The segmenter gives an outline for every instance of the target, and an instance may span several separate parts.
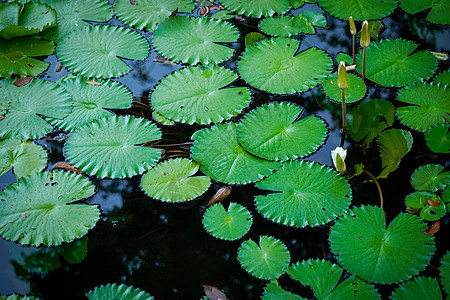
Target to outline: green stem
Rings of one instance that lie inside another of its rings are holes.
[[[340,147],[343,147],[344,142],[345,138],[345,135],[347,131],[346,114],[345,95],[345,89],[341,89],[341,93],[342,109],[342,134],[341,143]]]
[[[375,176],[368,171],[364,169],[364,173],[370,177],[374,182],[375,183],[379,193],[380,201],[380,208],[384,209],[383,208],[383,196],[381,188],[378,181]]]
[[[355,62],[355,35],[352,35],[353,39],[352,48],[352,62],[354,63],[352,63],[354,66]]]
[[[366,48],[363,48],[363,72],[362,77],[363,81],[365,80],[365,76],[366,62]]]

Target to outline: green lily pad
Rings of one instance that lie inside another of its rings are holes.
[[[0,120],[0,138],[7,139],[13,138],[23,140],[41,138],[53,129],[52,125],[45,121],[41,116],[61,119],[67,116],[70,112],[72,108],[72,102],[69,94],[63,88],[52,82],[39,79],[33,79],[26,85],[19,87],[15,86],[12,80],[6,79],[0,81],[0,96],[6,97],[10,104],[9,110],[5,115],[4,119]]]
[[[110,299],[119,300],[153,300],[154,298],[149,294],[139,289],[132,286],[128,286],[124,284],[119,284],[114,283],[112,284],[102,285],[95,288],[87,293],[86,292],[86,297],[90,300],[112,300]]]
[[[155,111],[152,112],[152,117],[154,121],[162,125],[171,126],[175,125],[175,122],[171,120],[166,118],[157,112]]]
[[[125,24],[136,28],[139,30],[145,29],[149,31],[155,31],[158,25],[171,15],[175,11],[189,13],[195,8],[191,0],[167,0],[163,1],[153,0],[138,0],[134,5],[128,0],[117,0],[115,3],[113,8],[116,16]]]
[[[293,35],[297,35],[301,33],[316,34],[314,26],[321,27],[325,27],[327,23],[324,15],[318,12],[310,10],[306,10],[294,17],[286,16],[267,18],[263,19],[259,24],[260,29],[264,32],[270,35],[274,36],[289,37]]]
[[[450,254],[448,253],[444,255],[441,261],[441,265],[439,269],[441,273],[441,283],[444,290],[447,294],[450,294]]]
[[[198,163],[186,158],[177,158],[175,159],[170,159],[158,164],[143,175],[141,182],[141,187],[146,194],[152,198],[166,202],[184,202],[192,200],[201,195],[208,189],[211,183],[210,179],[205,176],[194,176],[197,172],[199,168]]]
[[[348,133],[354,141],[366,143],[367,145],[385,129],[393,125],[395,116],[394,112],[395,108],[389,101],[378,99],[370,99],[360,103],[354,108],[350,110],[348,121]]]
[[[208,124],[212,122],[216,123],[230,118],[239,114],[244,108],[248,106],[251,100],[251,93],[248,88],[244,87],[223,88],[239,78],[232,70],[214,65],[202,67],[190,67],[178,70],[163,79],[156,87],[151,96],[151,104],[154,110],[166,117],[174,121],[191,124],[193,123]]]
[[[445,71],[438,74],[433,82],[436,83],[441,83],[439,84],[445,85],[450,84],[450,70]]]
[[[180,16],[176,16],[168,19],[159,25],[153,36],[153,46],[159,53],[168,59],[193,65],[200,63],[204,65],[213,63],[217,64],[230,58],[234,54],[234,49],[222,44],[236,42],[239,37],[239,33],[233,25],[225,21],[219,20],[214,20],[206,17],[198,18]]]
[[[325,51],[313,47],[296,54],[301,41],[287,38],[273,38],[271,39],[265,39],[248,47],[241,57],[238,63],[239,72],[242,78],[248,83],[258,89],[277,94],[292,94],[305,91],[321,83],[328,75],[332,68],[332,60]]]
[[[17,37],[32,35],[40,32],[56,25],[56,13],[54,10],[43,4],[35,2],[29,2],[25,3],[0,3],[0,38],[11,39]]]
[[[296,160],[284,162],[281,168],[268,177],[255,184],[260,189],[275,191],[276,192],[266,195],[256,196],[255,201],[256,207],[261,214],[268,219],[274,222],[289,226],[303,227],[308,226],[315,226],[325,224],[342,214],[349,207],[351,200],[351,190],[349,185],[345,179],[337,172],[330,168],[316,163]]]
[[[438,190],[443,190],[450,182],[450,172],[443,172],[444,168],[443,166],[434,164],[428,164],[418,167],[414,172],[411,177],[411,183],[416,190],[426,190],[434,192]]]
[[[421,82],[433,75],[437,62],[433,54],[427,51],[422,51],[414,52],[418,46],[410,41],[402,39],[386,39],[370,44],[366,51],[366,77],[372,81],[383,86],[390,86],[399,87],[411,84],[414,82]],[[362,69],[363,53],[361,52],[357,55],[356,66],[358,71],[362,74]]]
[[[441,199],[435,194],[427,191],[417,191],[407,195],[405,201],[405,205],[408,209],[409,212],[419,211],[419,216],[423,219],[429,221],[435,221],[439,219],[445,215],[447,211],[445,205]],[[433,204],[432,206],[427,202],[431,200]]]
[[[232,0],[221,0],[221,4],[227,8],[228,10],[235,11],[238,15],[242,15],[256,18],[265,17],[269,17],[275,14],[281,15],[288,11],[291,7],[289,0],[250,0],[246,1]]]
[[[87,123],[91,123],[93,120],[100,119],[104,117],[111,116],[113,113],[105,109],[124,109],[128,108],[132,105],[133,97],[130,91],[123,85],[118,82],[108,80],[102,81],[95,85],[87,83],[87,79],[80,77],[70,77],[61,81],[60,85],[69,92],[74,102],[72,110],[68,116],[63,119],[57,119],[45,118],[52,124],[64,130],[72,131]]]
[[[410,128],[424,132],[431,126],[438,123],[444,123],[445,119],[450,119],[450,113],[450,89],[448,85],[430,84],[415,84],[401,89],[398,94],[398,101],[405,102],[414,105],[412,106],[403,106],[397,108],[397,116],[402,123],[410,127]]]
[[[409,281],[403,283],[392,293],[391,299],[396,300],[418,299],[441,300],[443,299],[439,284],[436,278],[432,278],[421,276],[413,279]]]
[[[291,5],[294,9],[296,9],[301,7],[306,3],[304,2],[308,2],[309,1],[302,0],[291,0],[289,1]]]
[[[0,235],[6,239],[28,245],[38,246],[42,244],[46,246],[57,246],[64,242],[70,242],[85,235],[89,229],[93,228],[99,218],[100,212],[97,206],[91,205],[71,204],[93,195],[95,188],[88,179],[78,174],[61,171],[55,171],[46,173],[39,172],[19,179],[17,183],[7,186],[4,191],[0,193]]]
[[[338,285],[331,293],[326,299],[327,300],[355,299],[365,300],[368,299],[379,300],[380,296],[374,286],[354,275],[347,278]]]
[[[269,160],[283,160],[306,156],[316,151],[325,141],[327,134],[327,127],[323,120],[314,116],[310,116],[296,121],[303,112],[303,108],[297,106],[291,103],[283,102],[274,102],[259,107],[246,114],[237,127],[237,139],[244,149],[257,156]]]
[[[383,210],[377,207],[367,206],[362,206],[353,209],[338,220],[331,228],[329,241],[331,249],[335,255],[340,265],[351,273],[355,274],[368,281],[385,284],[400,282],[416,275],[427,266],[435,250],[433,237],[422,233],[428,227],[418,217],[401,212],[386,228],[386,221]]]
[[[290,256],[288,249],[282,242],[275,238],[270,236],[260,236],[259,245],[250,239],[242,243],[238,251],[238,259],[243,268],[249,273],[254,276],[261,279],[276,279],[284,273],[285,269],[289,266]]]
[[[341,52],[337,54],[336,59],[336,61],[339,65],[340,61],[344,61],[345,62],[347,66],[349,66],[353,64],[352,57],[345,53]],[[348,73],[347,74],[348,76]]]
[[[426,143],[430,150],[436,153],[450,153],[450,124],[436,124],[430,127],[425,133],[425,137]]]
[[[82,30],[75,31],[63,37],[57,45],[56,52],[58,58],[67,69],[75,73],[88,77],[101,77],[105,78],[118,77],[127,73],[132,69],[121,59],[140,60],[145,59],[149,53],[149,45],[145,38],[138,33],[124,27],[110,26],[101,26],[99,25],[86,28]]]
[[[46,165],[47,161],[47,152],[42,147],[31,142],[21,142],[15,139],[11,140],[0,141],[0,175],[2,175],[12,167],[16,177],[24,177],[33,173],[42,171]]]
[[[261,297],[261,300],[282,300],[280,299],[287,300],[306,300],[306,298],[303,298],[297,295],[296,295],[284,290],[274,282],[271,282],[267,284]]]
[[[32,297],[28,296],[25,296],[17,294],[12,294],[14,295],[4,296],[0,296],[0,299],[3,300],[38,300],[39,298]]]
[[[429,8],[431,8],[426,19],[433,23],[445,25],[450,25],[450,17],[449,15],[450,1],[448,0],[435,1],[431,0],[424,0],[419,2],[412,0],[400,0],[400,7],[405,11],[411,14],[414,14]]]
[[[0,117],[4,116],[8,111],[10,104],[11,103],[7,100],[6,96],[2,95],[0,97]]]
[[[378,178],[387,178],[388,174],[396,170],[398,167],[402,158],[410,151],[413,143],[413,139],[411,133],[407,131],[399,129],[390,129],[381,133],[377,139],[377,145],[380,152],[380,156],[382,160],[382,171]]]
[[[65,153],[70,163],[79,169],[89,174],[102,178],[123,178],[130,177],[141,174],[145,171],[153,167],[161,157],[161,150],[153,148],[138,146],[146,142],[161,139],[161,133],[156,125],[144,119],[127,116],[111,116],[100,120],[96,120],[79,128],[68,137],[65,148]]]
[[[208,208],[205,212],[203,218],[203,225],[207,232],[217,238],[230,241],[239,239],[245,235],[249,231],[253,221],[251,214],[246,208],[239,204],[231,202],[226,211],[221,202]]]
[[[351,15],[355,21],[360,21],[374,19],[380,19],[392,13],[397,6],[397,0],[350,0],[346,1],[334,0],[319,0],[318,3],[325,11],[338,18],[347,20]]]
[[[365,95],[367,91],[367,87],[362,79],[354,74],[348,73],[347,78],[348,87],[344,90],[345,96],[345,103],[353,103],[358,101],[362,99]],[[322,85],[325,93],[331,100],[341,103],[341,90],[337,83],[337,72],[336,72],[329,75],[324,81]]]
[[[23,37],[10,40],[0,39],[0,77],[9,77],[14,74],[17,74],[21,76],[36,76],[45,71],[50,64],[34,58],[32,57],[45,56],[52,54],[55,48],[53,42],[45,40],[37,36],[32,36],[28,37]]]
[[[229,184],[245,184],[258,181],[264,177],[269,175],[280,166],[280,162],[269,161],[256,156],[248,152],[241,146],[237,140],[235,123],[227,123],[223,124],[216,124],[210,128],[202,129],[194,133],[192,137],[194,141],[191,151],[192,158],[200,164],[200,170],[205,174],[215,180]]]
[[[258,32],[251,32],[245,36],[245,46],[247,47],[252,45],[266,38],[265,36]]]

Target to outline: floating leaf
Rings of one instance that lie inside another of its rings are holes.
[[[444,255],[441,261],[441,265],[439,269],[441,273],[441,283],[445,292],[448,294],[450,294],[450,254],[448,253]]]
[[[400,213],[387,227],[383,209],[370,206],[363,206],[355,208],[338,220],[331,228],[329,241],[331,249],[335,254],[340,265],[350,272],[359,276],[367,281],[386,284],[400,282],[416,275],[427,266],[435,250],[433,237],[422,233],[426,229],[426,225],[418,218],[410,214]]]
[[[442,72],[437,75],[434,81],[434,83],[439,83],[443,85],[445,85],[450,84],[450,70],[444,72]]]
[[[429,221],[435,221],[439,219],[444,216],[446,212],[446,208],[442,200],[437,196],[433,193],[425,191],[417,191],[407,195],[405,201],[405,205],[409,212],[420,211],[419,216],[423,219]]]
[[[427,9],[431,8],[428,15],[426,19],[433,23],[445,25],[450,25],[450,18],[448,12],[449,7],[450,3],[448,0],[435,1],[431,0],[425,0],[418,2],[411,0],[400,0],[400,7],[405,11],[411,14],[414,14]]]
[[[336,58],[336,62],[339,64],[340,61],[343,61],[349,66],[353,64],[352,57],[345,53],[341,52],[337,54]]]
[[[443,190],[450,182],[450,172],[443,172],[444,168],[443,166],[434,164],[428,164],[418,167],[414,172],[411,177],[411,183],[416,190],[426,190],[434,192],[438,190]]]
[[[179,16],[175,16],[168,19],[159,25],[153,36],[153,45],[159,53],[170,60],[179,61],[193,65],[200,63],[206,65],[212,63],[217,64],[228,59],[233,55],[234,49],[228,47],[222,44],[236,42],[240,34],[233,25],[225,21],[206,18],[196,18]]]
[[[409,281],[403,283],[392,293],[391,299],[395,300],[418,299],[441,300],[443,299],[441,291],[437,279],[421,276],[413,279]]]
[[[127,286],[124,284],[119,285],[115,283],[111,284],[111,283],[106,285],[102,285],[95,288],[87,293],[86,292],[86,297],[90,300],[109,300],[113,299],[118,300],[153,300],[154,298],[149,294],[139,289],[132,286]]]
[[[427,146],[434,152],[439,153],[450,153],[450,124],[440,124],[436,124],[430,127],[425,133],[425,138]]]
[[[0,175],[2,175],[12,167],[17,178],[23,177],[39,171],[43,170],[47,162],[47,152],[41,147],[31,142],[21,142],[18,140],[7,140],[3,141],[0,141]]]
[[[377,145],[380,152],[380,156],[382,160],[382,171],[378,178],[387,178],[389,173],[395,171],[398,167],[402,158],[410,151],[412,146],[413,140],[411,133],[407,131],[399,129],[390,129],[381,133],[377,139]]]
[[[260,29],[264,32],[270,35],[274,36],[289,37],[292,35],[296,35],[301,33],[316,34],[314,26],[321,27],[325,27],[327,24],[325,17],[321,13],[314,11],[310,10],[306,10],[294,17],[286,16],[267,18],[263,19],[259,24]]]
[[[125,24],[136,28],[141,31],[144,28],[150,31],[155,31],[159,23],[163,22],[167,18],[175,11],[189,13],[195,8],[191,0],[167,0],[163,1],[153,0],[139,0],[139,2],[134,5],[128,0],[117,0],[115,3],[113,8],[117,17]]]
[[[245,36],[245,46],[247,47],[252,45],[259,41],[260,41],[266,38],[265,36],[258,32],[251,32]]]
[[[243,268],[249,273],[254,276],[261,279],[276,279],[283,274],[285,269],[289,266],[290,256],[289,252],[285,245],[282,242],[275,238],[270,236],[260,236],[259,242],[259,246],[252,240],[243,241],[238,251],[238,259]]]
[[[319,0],[318,3],[325,11],[338,18],[347,20],[351,15],[355,21],[360,21],[372,19],[380,19],[390,14],[397,6],[397,0],[349,0],[344,2],[340,0]]]
[[[358,101],[362,99],[365,95],[367,91],[367,88],[363,80],[359,77],[351,73],[347,73],[347,81],[348,87],[344,90],[345,96],[345,103],[353,103]],[[325,94],[334,101],[341,103],[342,101],[341,94],[341,90],[337,83],[337,71],[328,76],[326,80],[322,83]]]
[[[321,13],[316,11],[310,10],[305,10],[296,16],[296,17],[301,19],[305,21],[306,27],[304,31],[303,32],[310,34],[314,34],[316,33],[314,27],[325,27],[327,26],[327,22],[325,16]]]
[[[58,58],[67,69],[75,73],[88,77],[99,77],[108,78],[121,76],[129,72],[131,68],[121,59],[123,58],[133,60],[143,60],[149,55],[149,47],[148,43],[144,37],[138,33],[124,27],[112,26],[92,26],[81,30],[75,31],[63,37],[57,46],[56,51]]]
[[[304,300],[307,298],[303,298],[297,295],[296,295],[284,290],[279,286],[275,283],[272,282],[268,283],[264,290],[264,292],[262,296],[261,295],[261,300],[282,300],[280,299],[287,300]]]
[[[60,85],[69,92],[74,102],[72,111],[65,119],[47,119],[55,126],[68,131],[72,131],[87,123],[90,123],[94,120],[113,115],[107,109],[125,109],[130,107],[133,101],[133,97],[128,89],[118,82],[108,80],[95,85],[90,84],[83,77],[71,77],[61,81]]]
[[[235,81],[238,77],[232,70],[213,65],[202,67],[190,67],[178,70],[163,79],[156,87],[151,96],[151,104],[154,110],[171,120],[189,124],[196,123],[203,124],[216,123],[230,118],[239,114],[244,108],[248,106],[251,100],[251,92],[245,87],[224,87]]]
[[[69,94],[62,88],[55,83],[38,79],[34,79],[28,84],[22,87],[16,87],[11,79],[0,80],[0,97],[3,96],[10,102],[10,107],[4,119],[0,120],[0,137],[4,139],[14,138],[23,140],[40,138],[50,132],[53,128],[50,124],[45,121],[41,116],[63,119],[72,109],[72,102]]]
[[[274,102],[260,107],[246,114],[237,127],[237,138],[242,147],[251,153],[259,157],[270,160],[283,160],[306,156],[316,151],[325,141],[327,134],[327,127],[323,120],[315,116],[311,116],[298,120],[298,117],[303,113],[303,109],[291,103],[283,102]]]
[[[329,300],[354,299],[366,300],[367,299],[379,300],[380,296],[374,286],[368,283],[354,275],[349,277],[340,283],[331,293],[326,299]]]
[[[385,86],[390,86],[399,87],[410,84],[414,82],[420,82],[432,76],[437,65],[435,57],[429,51],[422,51],[414,52],[418,46],[410,41],[402,39],[385,39],[378,42],[371,43],[366,52],[366,77],[378,84]],[[357,70],[362,73],[363,52],[359,52],[356,62]]]
[[[423,83],[405,87],[398,92],[398,101],[405,102],[414,105],[412,106],[403,106],[397,108],[397,116],[402,123],[412,128],[423,132],[435,124],[440,123],[444,123],[444,120],[450,118],[450,89],[448,85],[430,84],[421,84]]]
[[[102,178],[124,178],[141,174],[155,165],[161,156],[161,150],[153,148],[138,146],[148,141],[157,140],[161,138],[161,132],[154,124],[144,119],[136,118],[129,116],[111,116],[113,117],[104,118],[85,125],[72,133],[67,140],[65,148],[65,152],[69,162],[77,168],[89,174]]]
[[[152,112],[152,117],[154,121],[160,124],[168,126],[172,126],[175,125],[175,122],[171,120],[166,118],[157,112],[155,111]]]
[[[98,207],[93,205],[71,204],[93,195],[95,188],[89,180],[81,175],[62,171],[55,171],[46,173],[36,173],[19,179],[17,183],[7,186],[4,191],[0,193],[0,235],[6,239],[28,245],[38,246],[42,244],[46,246],[57,246],[64,242],[70,242],[85,235],[87,231],[95,226],[100,214]]]
[[[389,101],[378,99],[370,99],[360,103],[349,112],[348,123],[348,133],[353,140],[365,143],[369,145],[373,139],[379,135],[382,131],[393,124],[395,116],[394,112],[395,108]]]
[[[321,83],[327,76],[330,72],[332,67],[332,60],[325,51],[313,47],[298,53],[297,52],[301,41],[285,38],[274,38],[262,40],[247,48],[238,63],[238,68],[242,78],[251,85],[262,90],[277,94],[292,94],[305,91]]]
[[[12,294],[14,295],[4,296],[0,296],[0,299],[3,300],[38,300],[39,298],[32,297],[20,295],[18,294]]]
[[[303,0],[291,0],[289,1],[291,5],[294,9],[296,9],[302,7],[305,3],[305,1]],[[306,2],[308,2],[307,0]]]
[[[236,123],[226,123],[224,124],[217,124],[208,129],[208,128],[200,130],[194,133],[192,137],[194,141],[191,151],[192,158],[200,164],[200,170],[205,174],[215,180],[229,184],[245,184],[258,181],[264,177],[269,175],[280,166],[280,162],[269,161],[255,156],[248,152],[238,143],[236,135]]]
[[[289,0],[251,0],[247,1],[231,0],[222,0],[219,2],[229,10],[234,11],[239,15],[250,16],[255,18],[259,18],[263,16],[269,17],[275,14],[281,15],[288,11],[291,7]]]
[[[249,231],[253,221],[250,213],[246,208],[239,204],[233,202],[229,204],[228,210],[226,210],[221,203],[209,207],[205,212],[203,218],[203,224],[205,229],[213,236],[220,239],[229,240],[236,240],[244,236]]]
[[[170,159],[158,164],[143,175],[141,182],[141,187],[147,195],[155,199],[167,202],[183,202],[192,200],[201,195],[208,189],[211,183],[209,178],[205,176],[194,176],[197,172],[199,168],[198,163],[186,158],[177,158],[175,159]]]
[[[273,193],[262,196],[256,196],[255,201],[256,208],[265,217],[275,222],[286,225],[299,227],[314,226],[325,224],[339,216],[349,207],[351,200],[351,190],[349,185],[345,179],[337,172],[328,167],[316,163],[296,160],[284,162],[281,168],[268,177],[255,184],[260,189],[276,191]]]

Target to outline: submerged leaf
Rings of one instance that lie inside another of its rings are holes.
[[[109,300],[113,299],[118,300],[154,300],[154,297],[147,293],[139,289],[132,286],[127,286],[124,284],[119,284],[114,283],[112,284],[102,285],[95,288],[87,293],[86,292],[86,297],[90,300]]]
[[[381,133],[377,139],[377,145],[380,152],[380,156],[382,160],[382,171],[378,178],[387,178],[389,173],[395,171],[398,167],[402,158],[410,151],[413,143],[413,139],[411,133],[407,131],[399,129],[390,129]]]
[[[446,186],[450,184],[450,172],[444,172],[444,167],[440,165],[432,164],[429,164],[418,167],[414,172],[411,177],[411,183],[416,190],[426,190],[434,192],[438,190],[443,190]]]
[[[450,153],[450,124],[440,124],[436,124],[430,127],[425,133],[425,137],[426,143],[430,150],[436,153]]]
[[[336,17],[342,19],[348,19],[351,15],[355,21],[361,21],[371,19],[380,19],[390,14],[397,6],[397,0],[349,0],[345,1],[337,0],[319,0],[318,2],[321,7],[327,12]]]
[[[4,141],[0,141],[0,175],[2,175],[12,167],[13,167],[13,171],[17,178],[23,177],[39,171],[43,170],[47,162],[47,152],[41,147],[31,142],[21,142],[18,140],[6,140]]]
[[[393,293],[391,297],[392,300],[420,299],[439,300],[443,299],[439,284],[436,278],[432,278],[420,276],[413,279],[409,281],[402,283]]]
[[[220,3],[225,6],[228,10],[235,11],[238,15],[250,16],[255,18],[259,18],[263,16],[269,17],[275,14],[281,15],[289,10],[291,6],[289,0],[250,0],[246,1],[232,0],[221,0]]]

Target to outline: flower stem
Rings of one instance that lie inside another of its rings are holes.
[[[383,196],[381,188],[378,181],[375,176],[368,171],[364,169],[364,173],[370,177],[374,182],[375,183],[379,193],[380,201],[380,208],[384,209],[383,208]]]
[[[345,89],[341,89],[342,110],[342,132],[341,143],[340,147],[343,147],[344,142],[346,133],[347,131],[346,115],[345,96]]]
[[[362,77],[363,81],[365,80],[365,76],[366,64],[366,48],[363,48],[363,72]]]
[[[354,66],[355,62],[355,35],[352,35],[353,39],[352,48],[352,63]]]

